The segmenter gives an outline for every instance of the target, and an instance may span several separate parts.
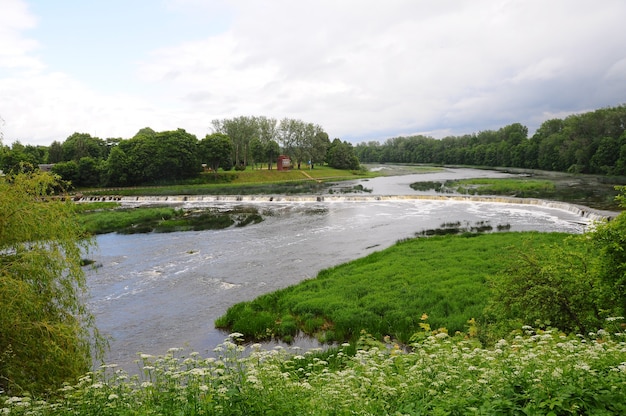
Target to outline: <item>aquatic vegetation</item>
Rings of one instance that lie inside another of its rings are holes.
[[[118,209],[91,211],[81,213],[81,220],[87,232],[94,234],[101,234],[111,232],[116,232],[124,234],[146,233],[153,232],[198,231],[212,229],[221,229],[229,227],[235,224],[240,227],[261,222],[263,218],[256,208],[248,207],[237,207],[225,211],[216,209],[188,210],[178,209],[171,207],[144,207],[146,208]]]
[[[415,190],[422,191],[434,190],[443,193],[454,193],[476,195],[504,195],[522,197],[536,197],[545,198],[554,197],[556,188],[554,181],[524,178],[475,178],[471,179],[449,180],[444,182],[430,181],[411,183],[411,188]]]

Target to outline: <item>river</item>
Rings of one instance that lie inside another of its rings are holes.
[[[551,206],[483,201],[438,199],[417,199],[435,197],[434,193],[413,191],[408,185],[413,182],[470,177],[505,177],[505,173],[464,169],[450,169],[437,173],[382,177],[358,182],[372,193],[343,196],[272,198],[207,198],[168,198],[168,202],[186,206],[224,206],[255,204],[264,214],[265,221],[255,225],[215,231],[120,235],[114,233],[96,236],[97,246],[90,255],[101,267],[86,270],[90,297],[88,305],[95,315],[98,328],[111,339],[111,350],[106,360],[131,370],[138,353],[163,354],[171,347],[180,347],[206,355],[225,338],[226,334],[214,328],[213,321],[234,304],[315,276],[320,270],[361,257],[390,246],[400,239],[414,236],[417,231],[439,227],[442,223],[459,221],[470,224],[485,220],[493,226],[509,224],[512,231],[557,231],[580,233],[592,221],[576,209],[570,210],[562,204]],[[153,199],[131,198],[122,202],[130,206],[156,202]]]

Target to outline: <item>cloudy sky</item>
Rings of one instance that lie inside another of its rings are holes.
[[[531,134],[546,119],[626,103],[626,1],[615,0],[235,0],[0,0],[0,114],[5,145],[17,140],[23,143],[48,145],[54,140],[62,141],[74,132],[84,132],[101,138],[116,137],[129,138],[145,126],[158,131],[183,128],[201,138],[211,131],[211,120],[246,115],[299,119],[321,125],[331,136],[355,143],[417,133],[438,138],[499,128],[517,121],[529,127]]]

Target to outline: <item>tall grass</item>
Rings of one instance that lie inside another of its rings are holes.
[[[65,386],[54,400],[44,401],[29,397],[7,397],[0,394],[0,413],[10,415],[116,415],[367,415],[404,414],[427,415],[493,415],[510,414],[555,415],[578,414],[626,414],[626,363],[625,334],[614,326],[587,337],[568,337],[555,331],[542,331],[527,327],[488,349],[480,347],[469,333],[450,336],[444,331],[422,331],[420,339],[408,352],[391,342],[378,342],[362,334],[355,352],[346,344],[324,358],[314,351],[285,350],[281,348],[265,351],[258,344],[247,348],[235,341],[240,334],[234,334],[214,351],[215,357],[205,358],[194,352],[188,355],[176,348],[158,358],[143,353],[138,362],[142,374],[133,377],[109,364],[86,375],[77,384]]]
[[[452,332],[465,330],[467,319],[481,319],[489,296],[486,280],[488,275],[496,274],[506,269],[511,251],[563,241],[567,234],[527,232],[421,238],[402,241],[387,249],[354,261],[321,271],[318,276],[282,290],[263,295],[253,300],[234,305],[216,321],[216,326],[244,334],[249,339],[262,339],[278,337],[288,341],[300,331],[316,337],[323,342],[340,342],[357,339],[362,329],[379,338],[390,336],[404,343],[408,342],[412,334],[419,329],[420,317],[425,313],[430,316],[430,323],[435,327],[446,327]]]

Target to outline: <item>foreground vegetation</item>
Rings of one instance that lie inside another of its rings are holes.
[[[84,374],[91,366],[92,360],[103,356],[105,343],[94,324],[94,318],[85,303],[87,292],[81,257],[90,242],[85,240],[72,203],[46,199],[59,188],[58,178],[39,172],[12,176],[0,176],[0,306],[0,391],[20,393],[29,392],[38,393]]]
[[[133,377],[111,365],[84,376],[77,384],[64,387],[57,398],[47,402],[28,397],[0,397],[3,413],[13,415],[211,415],[265,415],[269,414],[326,415],[468,415],[535,414],[554,415],[581,414],[608,415],[626,413],[626,340],[624,331],[618,329],[621,320],[610,318],[605,329],[585,338],[564,335],[555,330],[536,330],[526,327],[488,349],[476,342],[471,331],[450,336],[444,331],[431,331],[426,321],[422,323],[423,329],[408,352],[391,342],[378,342],[363,333],[355,350],[347,344],[324,354],[313,351],[288,351],[279,348],[264,352],[258,344],[248,348],[236,342],[239,334],[234,334],[215,350],[215,356],[206,359],[194,352],[186,356],[180,349],[173,349],[166,355],[157,358],[143,353],[138,361],[142,374]]]

